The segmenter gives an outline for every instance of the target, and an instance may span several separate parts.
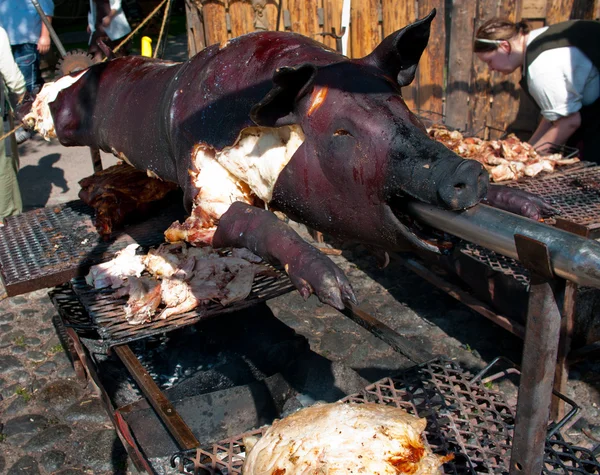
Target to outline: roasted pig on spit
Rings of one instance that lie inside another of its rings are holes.
[[[476,160],[484,166],[490,175],[492,181],[497,182],[535,176],[541,172],[553,172],[556,166],[569,165],[579,161],[578,157],[566,158],[559,153],[540,154],[530,144],[523,142],[513,134],[508,135],[505,140],[492,140],[488,141],[475,137],[465,137],[458,131],[451,131],[443,125],[435,125],[427,130],[431,137],[445,145],[463,158]]]
[[[262,259],[245,249],[233,249],[230,255],[222,256],[210,247],[188,247],[185,243],[164,244],[155,249],[151,249],[145,256],[136,253],[137,244],[132,244],[122,251],[111,261],[92,267],[86,279],[88,284],[98,289],[110,287],[118,290],[112,295],[116,298],[128,296],[128,301],[124,308],[125,316],[130,324],[140,324],[159,318],[163,319],[193,310],[202,305],[212,301],[220,302],[224,306],[247,298],[250,293],[255,276],[259,273],[269,272],[266,267],[258,264]]]
[[[439,456],[432,454],[423,437],[427,420],[410,415],[401,408],[371,403],[339,403],[319,404],[301,410],[281,420],[276,420],[260,439],[245,437],[246,459],[242,471],[243,475],[306,474],[321,474],[338,475],[354,473],[360,474],[399,475],[403,474],[422,475],[440,474],[440,466],[454,456]]]
[[[114,229],[118,229],[125,222],[128,217],[144,215],[150,210],[152,204],[162,199],[171,191],[177,188],[176,184],[148,176],[146,172],[136,169],[124,163],[112,166],[80,181],[81,189],[79,193],[80,199],[95,210],[94,223],[101,237],[105,240],[109,239]]]

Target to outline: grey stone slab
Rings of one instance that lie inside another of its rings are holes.
[[[23,367],[22,363],[16,357],[9,355],[0,355],[0,374],[4,374],[11,373],[19,369],[22,369]]]
[[[3,434],[8,437],[21,433],[27,433],[29,434],[38,432],[48,427],[49,421],[47,417],[39,414],[28,414],[9,419],[4,423]]]
[[[41,375],[45,376],[50,374],[56,371],[57,367],[56,363],[52,361],[48,361],[39,366],[34,372],[37,375]]]
[[[58,425],[56,426],[52,426],[32,437],[23,448],[28,452],[38,452],[53,448],[56,444],[71,435],[72,429],[66,425]]]
[[[77,381],[63,380],[49,382],[46,386],[39,390],[36,396],[37,401],[41,404],[46,404],[55,410],[60,411],[71,405],[78,400],[82,392],[78,382]]]
[[[39,346],[42,342],[39,338],[35,337],[28,337],[24,339],[24,344],[28,346]]]
[[[40,475],[37,461],[31,455],[27,455],[22,457],[13,465],[8,469],[7,475]]]
[[[36,350],[31,350],[29,351],[28,351],[26,356],[30,361],[37,362],[42,362],[46,360],[47,358],[46,354],[40,351]]]
[[[126,466],[127,454],[114,430],[101,430],[90,434],[83,442],[79,452],[80,459],[85,462],[85,468],[88,468],[95,472],[109,471],[117,466]]]
[[[15,314],[11,312],[10,313],[6,313],[0,314],[0,324],[4,324],[12,322],[15,318]]]
[[[80,422],[88,424],[99,423],[109,423],[110,420],[106,411],[100,399],[96,398],[85,398],[69,407],[65,412],[64,419],[68,422]]]
[[[63,452],[58,450],[50,450],[42,455],[40,459],[40,463],[44,469],[48,472],[54,472],[60,469],[64,464],[67,455]]]

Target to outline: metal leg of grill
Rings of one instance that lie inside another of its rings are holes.
[[[509,475],[528,474],[538,474],[542,472],[544,450],[551,403],[557,353],[560,333],[561,317],[554,290],[551,284],[555,283],[549,263],[550,259],[546,246],[532,239],[521,236],[514,236],[520,261],[531,270],[531,280],[518,400]]]

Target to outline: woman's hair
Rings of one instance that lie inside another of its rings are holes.
[[[530,28],[527,22],[523,21],[515,23],[503,18],[499,18],[495,17],[487,21],[478,28],[475,36],[473,50],[476,53],[492,51],[497,49],[501,40],[509,40],[519,34],[529,34]]]

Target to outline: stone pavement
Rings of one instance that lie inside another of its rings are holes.
[[[47,295],[48,288],[0,301],[0,473],[11,475],[137,474],[119,441],[93,385],[79,382],[52,325],[57,314]],[[504,355],[516,362],[520,361],[521,344],[519,340],[395,263],[383,270],[377,268],[373,258],[360,246],[341,246],[345,253],[332,258],[348,275],[365,310],[412,341],[434,353],[456,360],[466,370],[476,372],[497,356]],[[373,381],[406,366],[406,360],[377,338],[339,313],[311,298],[305,303],[296,291],[269,302],[270,309],[278,318],[308,339],[313,350],[329,359],[341,362],[354,369],[366,380]],[[92,173],[88,149],[65,148],[56,143],[47,143],[36,138],[20,146],[21,164],[20,180],[27,209],[77,199],[78,180]],[[594,361],[587,361],[572,367],[567,395],[583,406],[581,416],[566,432],[577,444],[593,448],[600,439],[600,365]],[[114,163],[114,157],[104,155],[104,166]],[[506,396],[514,398],[514,388]]]

